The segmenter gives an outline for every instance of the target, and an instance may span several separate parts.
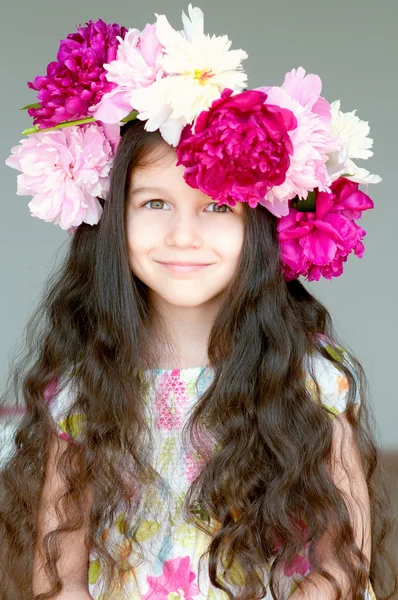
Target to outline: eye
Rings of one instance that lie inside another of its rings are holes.
[[[210,206],[214,206],[216,210],[215,210],[209,212],[233,212],[230,207],[226,204],[222,204],[221,206],[217,206],[217,202],[211,202],[213,203],[209,204],[207,208]],[[158,203],[165,204],[165,201],[158,199],[152,199],[142,204],[143,207],[149,204],[154,203]],[[228,209],[228,211],[227,210],[223,209]]]
[[[146,206],[147,204],[154,203],[164,203],[164,201],[159,199],[153,199],[148,201],[143,204],[142,205],[142,206]]]
[[[233,212],[230,207],[226,204],[222,204],[221,206],[217,206],[218,202],[214,202],[209,205],[210,206],[214,206],[216,210],[210,211],[213,212],[228,212],[222,209],[227,208],[229,212]]]

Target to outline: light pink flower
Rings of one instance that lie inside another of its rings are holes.
[[[282,87],[264,87],[256,88],[268,94],[266,104],[274,104],[292,111],[297,120],[297,128],[289,134],[293,145],[293,152],[285,180],[281,185],[273,187],[267,194],[265,200],[266,207],[274,214],[279,217],[288,215],[288,201],[296,196],[305,199],[309,192],[317,188],[322,191],[328,191],[331,184],[331,180],[326,167],[329,152],[337,147],[339,141],[333,137],[331,131],[331,111],[329,103],[320,96],[322,85],[321,79],[316,75],[310,74],[305,76],[305,70],[301,67],[286,74]]]
[[[225,89],[222,93],[221,98],[213,102],[209,110],[201,112],[195,124],[195,134],[188,124],[183,131],[177,150],[178,162],[186,167],[184,177],[189,186],[199,189],[220,203],[227,203],[234,207],[237,201],[246,202],[253,208],[262,202],[267,191],[274,185],[280,184],[284,181],[289,165],[292,148],[290,133],[296,126],[297,122],[291,111],[265,103],[266,96],[263,92],[250,90],[232,96],[232,89]]]
[[[104,133],[102,127],[96,124],[81,126],[73,126],[62,129],[31,134],[11,150],[12,154],[6,161],[7,165],[22,172],[18,177],[17,195],[32,195],[33,199],[28,205],[33,216],[59,225],[63,230],[70,230],[84,222],[93,225],[98,222],[102,214],[102,207],[97,197],[106,198],[110,183],[110,172],[114,157],[111,145]]]
[[[168,598],[182,598],[186,600],[194,600],[194,597],[199,595],[200,591],[197,585],[194,581],[196,574],[191,568],[189,556],[167,560],[163,563],[162,570],[162,575],[157,577],[147,575],[147,580],[149,587],[148,592],[142,596],[142,600],[168,600]]]
[[[116,87],[104,95],[99,103],[89,109],[95,118],[106,123],[116,123],[125,117],[135,108],[131,101],[132,90],[149,87],[162,73],[160,66],[160,59],[163,53],[163,47],[156,36],[156,24],[147,24],[142,33],[136,29],[130,29],[120,42],[115,60],[103,66],[107,71],[106,77],[108,81],[115,83]]]
[[[332,184],[330,193],[317,191],[315,201],[316,212],[303,212],[291,207],[288,215],[280,219],[277,226],[279,235],[284,276],[287,281],[297,278],[301,275],[307,277],[308,281],[317,280],[322,276],[328,279],[342,275],[344,262],[352,251],[359,257],[363,257],[364,247],[361,241],[367,233],[353,221],[362,217],[362,211],[375,207],[373,201],[364,193],[358,189],[359,184],[341,177]]]

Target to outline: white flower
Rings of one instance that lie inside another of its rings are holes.
[[[231,43],[227,36],[204,35],[203,11],[189,4],[189,18],[182,12],[183,31],[178,32],[170,26],[165,15],[157,15],[156,32],[164,53],[160,60],[160,65],[165,77],[159,77],[150,87],[133,90],[131,94],[131,103],[140,113],[138,118],[147,121],[146,128],[150,132],[159,129],[165,140],[174,146],[178,144],[183,127],[187,124],[192,124],[201,111],[208,110],[214,100],[219,99],[224,88],[230,88],[236,93],[244,89],[247,78],[240,63],[249,56],[242,50],[230,50]]]
[[[351,112],[343,113],[340,109],[340,101],[336,101],[331,104],[332,123],[331,121],[332,134],[340,139],[340,150],[329,153],[329,157],[326,164],[328,172],[331,177],[332,181],[334,181],[343,175],[348,179],[361,184],[378,183],[382,180],[380,176],[372,174],[365,169],[359,167],[354,163],[352,159],[366,159],[374,155],[370,149],[373,145],[373,139],[368,137],[370,130],[368,123],[359,119],[355,114],[356,110]]]

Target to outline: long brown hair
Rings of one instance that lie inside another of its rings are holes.
[[[184,517],[211,536],[208,549],[210,581],[236,600],[262,597],[266,592],[258,570],[271,562],[270,587],[274,599],[278,597],[278,569],[305,548],[308,541],[313,572],[319,568],[314,552],[317,540],[332,522],[336,530],[334,550],[343,570],[349,574],[356,598],[364,598],[368,570],[364,554],[356,545],[345,501],[324,466],[330,457],[333,423],[327,410],[309,394],[303,376],[303,360],[308,353],[317,352],[344,372],[349,383],[347,415],[359,448],[371,502],[372,554],[369,576],[379,600],[391,598],[397,587],[397,577],[386,548],[388,532],[392,530],[391,507],[385,487],[373,477],[379,465],[379,451],[374,441],[365,375],[359,362],[347,351],[357,376],[335,352],[327,352],[317,336],[322,333],[339,345],[328,310],[297,280],[286,283],[282,275],[275,216],[261,206],[246,211],[245,240],[237,272],[224,294],[223,302],[213,324],[208,343],[209,365],[214,368],[214,380],[199,400],[183,432],[203,460],[203,468],[189,488],[184,506]],[[26,327],[26,350],[13,368],[3,402],[24,408],[11,449],[0,473],[0,599],[32,599],[32,562],[37,533],[38,503],[54,428],[44,392],[53,381],[64,382],[72,375],[76,392],[72,409],[85,416],[79,443],[70,444],[58,467],[68,490],[58,501],[66,510],[59,527],[44,538],[46,555],[52,578],[52,590],[34,599],[52,598],[62,588],[57,569],[57,541],[62,532],[79,530],[81,523],[82,492],[89,482],[95,490],[89,533],[91,545],[103,562],[108,589],[120,576],[122,567],[101,532],[115,522],[121,503],[125,513],[125,535],[135,553],[140,544],[135,535],[144,488],[163,486],[151,463],[151,434],[144,416],[145,385],[141,369],[152,369],[157,359],[152,339],[147,287],[129,269],[125,225],[126,196],[133,168],[144,165],[153,149],[163,147],[159,133],[147,133],[139,120],[125,126],[113,168],[110,195],[103,204],[104,212],[97,226],[82,224],[74,233],[65,262],[48,280],[40,303]],[[204,423],[211,427],[216,443],[211,453],[199,442]],[[228,568],[234,563],[245,576],[241,585],[229,580]],[[362,400],[358,413],[353,409],[358,380]],[[298,515],[308,526],[305,540],[297,525]],[[126,464],[130,465],[131,478],[125,480]],[[218,525],[209,531],[209,518]]]

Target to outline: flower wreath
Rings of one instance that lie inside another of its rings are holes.
[[[165,15],[156,15],[156,23],[146,25],[142,31],[91,20],[61,41],[56,60],[48,64],[46,76],[37,76],[28,86],[37,91],[38,103],[24,107],[33,118],[34,126],[24,131],[25,138],[13,148],[6,164],[20,171],[17,194],[34,196],[29,205],[31,215],[56,224],[72,234],[81,223],[97,224],[103,212],[98,197],[106,200],[110,183],[110,175],[123,123],[136,118],[145,121],[146,131],[159,130],[165,141],[176,148],[178,163],[185,166],[184,178],[189,185],[201,190],[222,205],[245,201],[254,209],[259,203],[277,217],[283,272],[286,281],[303,276],[310,281],[339,276],[350,252],[362,257],[364,250],[362,240],[366,233],[356,222],[365,210],[375,207],[373,201],[359,189],[359,184],[379,183],[382,179],[355,165],[352,159],[366,159],[373,155],[368,123],[361,120],[352,112],[342,113],[339,100],[330,104],[321,96],[322,82],[318,75],[308,74],[300,67],[285,74],[283,85],[245,89],[247,78],[240,63],[249,56],[242,50],[230,50],[231,43],[227,36],[205,35],[202,10],[189,4],[188,15],[182,13],[183,31],[173,30]]]

